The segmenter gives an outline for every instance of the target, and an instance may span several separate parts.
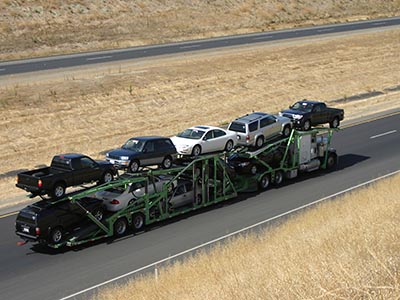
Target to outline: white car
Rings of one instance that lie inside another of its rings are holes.
[[[201,154],[220,151],[231,151],[236,144],[236,134],[223,129],[218,127],[208,126],[195,126],[185,130],[177,135],[171,138],[172,141],[178,153],[184,155],[188,155],[197,156]]]
[[[146,190],[146,181],[140,182],[132,183],[126,186],[115,187],[105,190],[96,192],[95,197],[103,201],[103,203],[108,211],[115,212],[125,208],[141,197],[145,196]],[[152,194],[156,192],[161,192],[164,184],[168,184],[173,180],[172,176],[164,175],[154,176],[154,184],[150,181],[147,188],[148,194]],[[177,181],[175,180],[169,185],[168,190],[173,190],[177,185]]]

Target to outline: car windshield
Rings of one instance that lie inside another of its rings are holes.
[[[297,110],[305,112],[311,112],[313,107],[313,105],[309,103],[305,102],[298,102],[291,106],[291,109]]]
[[[130,139],[122,146],[122,150],[123,149],[129,150],[137,152],[141,152],[145,143],[144,141],[134,139]]]
[[[201,139],[202,137],[205,133],[205,131],[194,129],[187,129],[177,135],[178,137],[192,139]]]

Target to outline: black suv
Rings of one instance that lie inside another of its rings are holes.
[[[112,163],[117,168],[124,169],[128,169],[128,171],[134,173],[138,171],[140,167],[144,166],[159,165],[166,170],[171,167],[173,162],[177,156],[176,148],[170,139],[165,137],[151,136],[146,136],[144,137],[137,137],[129,139],[121,148],[111,151],[106,154],[106,160]]]
[[[89,220],[86,214],[86,210],[90,211],[100,222],[103,217],[103,206],[101,200],[87,197],[78,200],[79,204],[85,209],[82,209],[79,205],[68,200],[63,200],[56,202],[52,202],[45,200],[40,201],[30,205],[20,211],[16,219],[16,234],[26,241],[38,242],[48,244],[57,244],[63,241],[65,236],[85,222]]]

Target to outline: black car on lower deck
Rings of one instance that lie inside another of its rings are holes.
[[[110,151],[106,154],[106,160],[112,163],[117,168],[122,169],[126,169],[130,172],[134,173],[138,171],[140,167],[155,165],[160,165],[162,168],[167,169],[171,167],[173,162],[177,156],[177,152],[175,147],[170,138],[155,136],[145,136],[141,137],[130,138],[121,148]]]
[[[86,210],[90,212],[100,221],[103,217],[103,208],[101,200],[94,198],[87,197],[79,200],[79,205],[68,200],[62,200],[55,202],[51,202],[48,200],[43,200],[27,206],[18,213],[15,224],[16,228],[16,234],[26,241],[30,241],[48,244],[57,244],[63,241],[65,236],[72,231],[88,220]]]

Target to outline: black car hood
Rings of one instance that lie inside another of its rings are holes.
[[[120,148],[118,149],[113,150],[107,153],[110,155],[115,156],[125,156],[132,157],[136,156],[141,152],[138,152],[130,150]]]
[[[303,115],[307,113],[307,112],[297,110],[287,109],[289,110],[284,110],[280,112],[283,114],[292,114],[292,115],[294,114]]]

